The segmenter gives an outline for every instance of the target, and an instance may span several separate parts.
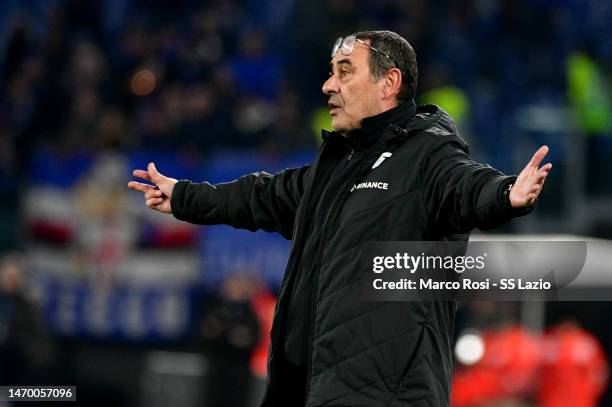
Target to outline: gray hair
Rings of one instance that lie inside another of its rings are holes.
[[[377,52],[370,52],[369,61],[370,70],[374,79],[378,80],[387,72],[393,68],[398,68],[402,75],[402,85],[397,97],[400,102],[414,98],[416,91],[418,72],[416,54],[413,48],[408,41],[395,32],[383,30],[385,31],[364,31],[355,33],[356,38],[363,40],[369,40],[371,46],[390,56],[391,59]]]

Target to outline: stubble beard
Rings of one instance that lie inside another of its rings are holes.
[[[332,126],[334,131],[341,134],[346,137],[351,132],[361,127],[361,122],[353,123],[354,122],[349,122],[347,123],[346,123],[340,127],[334,127]]]

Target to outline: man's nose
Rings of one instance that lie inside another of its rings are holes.
[[[330,95],[338,92],[338,90],[337,83],[335,79],[335,75],[332,75],[325,81],[322,87],[322,92],[326,95]]]

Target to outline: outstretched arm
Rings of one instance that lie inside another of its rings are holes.
[[[548,151],[548,147],[541,147],[518,176],[505,175],[488,165],[473,161],[467,153],[467,148],[456,135],[448,135],[449,139],[434,147],[422,163],[421,171],[424,199],[430,215],[437,228],[442,234],[465,233],[474,228],[485,230],[500,226],[512,218],[530,213],[533,208],[533,204],[541,192],[543,184],[552,166],[550,163],[538,168]],[[504,193],[512,184],[509,197]]]
[[[310,167],[306,166],[295,169],[288,169],[273,175],[262,172],[245,175],[235,181],[213,185],[207,182],[195,183],[184,180],[178,181],[160,174],[152,163],[148,165],[148,171],[135,170],[134,175],[151,182],[155,186],[133,181],[128,184],[130,188],[143,192],[148,207],[164,213],[171,213],[178,219],[198,224],[226,224],[234,227],[253,231],[261,229],[271,232],[278,232],[288,239],[292,237],[295,214],[302,197],[307,175]]]

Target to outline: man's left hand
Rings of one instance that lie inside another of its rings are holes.
[[[548,163],[539,168],[540,164],[549,151],[548,146],[541,146],[536,152],[530,161],[518,176],[510,191],[509,197],[512,208],[519,208],[531,205],[536,201],[541,191],[546,178],[552,167],[552,163]]]

